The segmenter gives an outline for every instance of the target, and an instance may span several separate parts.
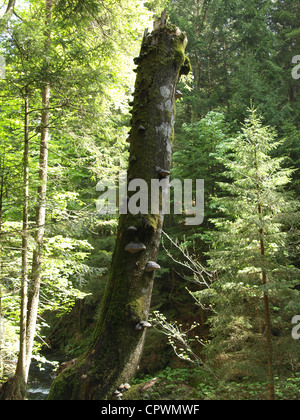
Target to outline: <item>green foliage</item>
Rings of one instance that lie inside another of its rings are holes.
[[[29,97],[30,116],[29,267],[32,259],[35,227],[34,214],[37,201],[39,146],[41,127],[41,90],[47,80],[51,83],[51,110],[47,215],[40,311],[39,316],[47,309],[61,314],[71,309],[75,300],[88,294],[93,303],[102,298],[116,236],[117,219],[100,218],[95,214],[96,182],[104,176],[117,177],[119,170],[127,167],[128,153],[125,141],[129,124],[129,103],[134,84],[133,57],[138,55],[143,29],[149,27],[153,12],[157,17],[166,6],[171,20],[187,33],[189,40],[187,50],[194,74],[181,80],[180,88],[184,97],[177,102],[177,111],[172,178],[205,180],[205,223],[199,227],[188,228],[182,225],[182,218],[174,216],[166,217],[165,228],[172,237],[179,238],[181,250],[173,244],[163,243],[174,259],[162,252],[160,256],[161,269],[154,292],[155,304],[162,311],[167,304],[171,315],[178,314],[177,307],[185,301],[186,283],[179,283],[179,277],[194,282],[195,274],[182,264],[179,274],[177,261],[184,261],[183,251],[201,267],[209,259],[210,268],[219,274],[211,288],[190,287],[197,303],[209,308],[212,315],[209,321],[212,342],[206,347],[224,373],[224,378],[239,380],[219,383],[202,372],[194,375],[200,382],[195,391],[185,388],[184,395],[199,399],[261,399],[265,398],[264,369],[259,358],[264,350],[262,294],[268,292],[271,302],[272,332],[277,370],[287,374],[277,379],[277,398],[296,399],[300,389],[297,373],[292,377],[289,371],[298,367],[298,342],[290,340],[291,316],[299,312],[299,244],[299,220],[292,192],[299,198],[299,109],[299,81],[291,78],[291,61],[299,44],[298,3],[294,0],[251,0],[246,3],[241,0],[176,0],[171,2],[156,0],[86,1],[58,0],[52,10],[51,39],[45,54],[46,41],[44,0],[16,2],[16,14],[1,18],[0,54],[6,58],[6,80],[0,80],[0,284],[2,290],[2,316],[7,327],[2,357],[9,372],[17,352],[17,326],[19,322],[23,189],[24,95]],[[161,373],[162,387],[153,397],[176,396],[176,389],[188,380],[189,373],[176,367]],[[263,228],[266,255],[263,267],[268,273],[268,285],[261,285],[262,260],[259,251],[259,228]],[[260,112],[262,120],[252,115],[239,135],[240,123],[245,121],[250,100]],[[165,319],[163,324],[191,344],[177,324]],[[188,360],[185,344],[172,341],[177,353]],[[257,217],[259,181],[262,217]]]
[[[213,217],[210,221],[215,228],[206,232],[206,239],[210,244],[208,267],[201,267],[196,254],[192,252],[192,242],[185,238],[184,242],[172,241],[172,247],[167,252],[182,269],[185,279],[197,277],[199,290],[190,292],[199,307],[209,310],[210,316],[208,320],[210,339],[206,341],[195,337],[204,346],[200,354],[190,348],[192,343],[180,325],[155,311],[152,322],[171,338],[170,343],[178,357],[190,362],[205,360],[202,372],[208,371],[211,376],[206,385],[202,383],[203,391],[199,391],[196,398],[221,399],[266,399],[266,367],[265,318],[264,295],[268,295],[270,302],[272,343],[275,369],[281,377],[299,369],[298,344],[291,336],[291,318],[300,311],[298,286],[299,281],[299,268],[293,264],[297,250],[297,227],[299,223],[299,205],[289,190],[294,171],[288,168],[288,159],[276,156],[279,148],[283,147],[284,141],[277,141],[274,130],[263,125],[255,111],[251,110],[240,134],[229,138],[216,130],[210,131],[221,139],[207,160],[212,159],[223,168],[222,181],[218,181],[214,192],[208,199]],[[277,398],[296,398],[292,387],[286,393],[281,390],[285,388],[284,381],[279,379]],[[199,121],[200,130],[194,133],[207,133],[207,119]],[[201,161],[205,158],[199,154],[191,166],[201,173],[206,169],[196,167],[196,161]],[[190,163],[183,152],[179,167],[183,168]],[[212,385],[216,378],[222,377],[224,382]],[[263,280],[262,273],[266,273],[266,285]],[[181,259],[176,256],[181,248]],[[203,135],[203,148],[207,144]],[[193,161],[191,150],[187,153]],[[190,357],[196,353],[198,359]],[[194,276],[188,275],[189,270]]]
[[[284,187],[290,180],[291,170],[281,169],[282,158],[272,158],[269,153],[276,147],[273,131],[263,126],[253,110],[242,130],[242,134],[228,144],[229,153],[220,155],[219,158],[227,169],[226,175],[232,182],[220,183],[222,190],[227,192],[226,196],[213,199],[223,217],[213,220],[217,230],[211,233],[212,248],[209,254],[209,267],[216,272],[217,279],[213,282],[209,296],[213,314],[210,320],[212,339],[208,348],[211,355],[215,352],[218,362],[228,377],[239,375],[258,376],[263,372],[264,354],[265,330],[263,295],[268,294],[271,304],[272,322],[275,359],[278,368],[283,363],[284,355],[296,346],[291,338],[289,327],[292,318],[299,310],[299,292],[294,288],[299,280],[299,270],[290,263],[291,257],[288,246],[288,235],[283,227],[293,221],[299,205],[284,192]],[[195,294],[201,302],[201,293],[207,301],[207,291]],[[267,284],[262,280],[262,272],[266,274]]]
[[[116,220],[99,220],[94,203],[97,199],[96,184],[101,177],[115,177],[127,164],[127,148],[125,142],[129,117],[129,107],[128,103],[134,82],[133,59],[138,53],[143,30],[148,25],[153,13],[138,0],[100,2],[91,0],[87,2],[60,1],[53,3],[50,26],[46,30],[45,23],[48,19],[44,1],[34,0],[28,2],[17,3],[14,16],[5,20],[5,31],[1,31],[0,50],[6,61],[6,78],[0,81],[0,248],[0,283],[3,295],[1,313],[14,328],[18,325],[20,313],[21,240],[23,197],[24,96],[29,96],[29,250],[28,259],[29,277],[34,245],[35,222],[34,216],[38,198],[37,194],[42,104],[40,93],[46,82],[50,84],[51,93],[50,106],[50,135],[45,236],[40,297],[38,334],[45,325],[41,315],[49,309],[60,315],[70,311],[76,299],[81,299],[93,290],[95,301],[102,295],[106,278],[105,273],[109,267],[116,229]]]
[[[215,194],[216,186],[216,181],[220,178],[219,174],[223,168],[214,155],[217,147],[221,146],[225,139],[228,129],[226,125],[224,114],[212,111],[199,121],[188,124],[184,123],[182,127],[182,134],[183,138],[180,140],[181,148],[174,153],[174,167],[173,176],[182,180],[187,179],[205,179],[205,196],[206,209],[211,197]]]
[[[213,400],[266,400],[267,396],[266,392],[267,384],[262,382],[257,382],[249,381],[249,378],[245,377],[238,381],[222,382],[216,383],[216,381],[208,377],[204,377],[199,375],[198,381],[202,381],[197,384],[197,389],[195,393],[196,398],[200,399]],[[296,377],[282,378],[276,377],[275,383],[276,389],[276,398],[279,400],[298,400],[299,398],[297,387],[299,383],[299,379],[297,375]]]
[[[186,367],[169,367],[157,373],[158,382],[144,395],[144,399],[157,400],[253,400],[267,400],[267,395],[266,390],[267,384],[262,382],[249,380],[249,378],[244,377],[237,381],[228,381],[218,380],[210,374],[202,370],[194,369],[187,365]],[[277,400],[299,400],[299,374],[288,377],[275,377],[276,395]],[[138,384],[153,379],[149,375],[137,380],[132,381],[132,385]]]
[[[154,311],[151,315],[150,320],[158,330],[159,330],[168,337],[168,344],[171,345],[177,357],[182,360],[187,361],[193,363],[197,365],[202,365],[203,363],[199,356],[194,353],[191,346],[192,341],[196,340],[188,338],[188,334],[199,326],[195,321],[186,332],[182,330],[182,324],[178,325],[176,321],[174,322],[168,322],[165,316],[158,311]],[[197,339],[200,337],[196,336],[195,338]]]
[[[189,89],[184,91],[183,105],[186,118],[198,119],[212,110],[225,111],[229,120],[241,122],[247,116],[247,108],[251,100],[263,115],[267,123],[279,128],[287,119],[296,124],[299,119],[299,84],[291,78],[291,61],[293,56],[297,54],[295,47],[299,42],[299,34],[297,20],[297,2],[293,1],[252,0],[246,3],[240,0],[230,0],[226,1],[214,0],[210,1],[202,0],[198,2],[178,0],[170,4],[170,13],[172,21],[185,29],[189,39],[188,50],[195,76],[188,85]]]
[[[15,369],[15,365],[13,361],[17,358],[18,354],[19,346],[18,332],[16,326],[9,322],[3,317],[0,322],[1,344],[0,367],[0,384],[2,381],[2,379],[12,375]]]

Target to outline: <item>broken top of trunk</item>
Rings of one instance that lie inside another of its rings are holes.
[[[164,10],[161,15],[161,17],[156,20],[153,25],[153,34],[156,32],[166,28],[169,32],[175,32],[173,33],[177,36],[180,36],[182,33],[180,29],[177,26],[167,22],[169,17],[166,11],[167,10]],[[186,42],[187,44],[187,38],[185,34]]]
[[[153,30],[154,32],[165,27],[167,23],[168,19],[168,15],[166,11],[167,10],[164,10],[161,15],[161,17],[156,20],[153,25]]]

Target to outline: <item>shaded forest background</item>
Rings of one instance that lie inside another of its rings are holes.
[[[183,0],[142,2],[137,0],[79,1],[55,0],[50,24],[51,42],[45,42],[49,34],[45,32],[45,10],[42,0],[17,2],[13,15],[1,20],[0,51],[6,62],[6,76],[0,83],[0,294],[1,337],[0,376],[2,382],[14,372],[19,349],[20,295],[22,272],[22,230],[24,195],[24,151],[25,113],[29,120],[27,136],[29,140],[28,211],[28,274],[31,279],[33,254],[37,246],[35,213],[40,203],[39,166],[43,111],[42,90],[50,83],[48,167],[46,217],[40,297],[34,355],[37,359],[46,354],[63,354],[66,360],[78,357],[89,343],[101,304],[116,238],[117,217],[99,216],[96,210],[97,182],[105,177],[118,178],[119,171],[127,169],[129,153],[127,140],[130,123],[130,111],[135,75],[134,58],[138,55],[144,30],[166,7],[171,21],[187,33],[189,41],[186,52],[192,64],[192,74],[182,78],[179,86],[182,96],[177,102],[172,179],[205,179],[205,222],[200,226],[185,226],[182,216],[166,216],[163,241],[158,262],[162,268],[156,275],[152,302],[153,322],[169,339],[155,329],[149,329],[138,378],[157,375],[173,384],[179,378],[190,385],[183,390],[187,397],[230,397],[229,386],[220,383],[220,376],[235,389],[237,395],[252,398],[254,393],[249,380],[256,384],[256,392],[264,397],[265,367],[255,360],[265,352],[257,345],[263,333],[261,325],[248,324],[249,309],[257,313],[255,288],[245,282],[247,290],[236,290],[240,282],[232,283],[236,294],[220,292],[219,299],[211,297],[201,279],[202,267],[206,282],[216,272],[229,284],[226,274],[234,272],[232,278],[249,268],[244,257],[249,250],[241,248],[240,238],[248,239],[253,209],[238,199],[243,195],[228,190],[224,185],[238,180],[238,169],[229,162],[246,162],[246,151],[239,154],[238,141],[244,135],[263,137],[261,162],[270,185],[264,189],[275,193],[265,196],[265,207],[272,210],[267,270],[273,274],[272,338],[278,346],[274,366],[279,389],[278,396],[286,399],[299,398],[299,341],[291,339],[292,317],[300,313],[299,284],[299,221],[297,205],[300,192],[299,174],[300,150],[300,80],[292,77],[293,57],[300,54],[299,3],[294,0],[227,0]],[[163,386],[158,396],[177,396],[175,388]],[[229,311],[240,320],[234,324],[234,332],[228,327]],[[244,208],[244,213],[227,203],[233,200]],[[247,386],[240,391],[239,385],[247,377]],[[211,359],[218,379],[210,372]],[[229,228],[223,225],[224,219],[233,222]],[[275,209],[275,203],[282,200],[283,205]],[[244,184],[243,190],[251,191],[251,186]],[[241,168],[250,171],[249,163]],[[238,256],[232,251],[239,248]],[[273,215],[282,215],[280,220]]]

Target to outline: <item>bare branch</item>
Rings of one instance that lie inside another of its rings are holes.
[[[186,247],[184,250],[178,243],[177,241],[175,242],[167,233],[163,231],[163,235],[167,238],[176,249],[180,251],[184,258],[186,262],[183,262],[176,260],[169,250],[167,250],[162,241],[162,245],[166,252],[169,257],[176,263],[189,270],[193,273],[194,277],[194,281],[193,282],[197,284],[204,285],[208,288],[210,288],[209,282],[211,284],[215,276],[215,273],[207,271],[201,264],[190,256]]]

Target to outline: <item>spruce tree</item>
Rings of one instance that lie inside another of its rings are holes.
[[[197,297],[209,296],[213,315],[210,320],[213,337],[208,348],[229,377],[248,377],[257,378],[268,383],[270,400],[275,398],[274,375],[279,366],[287,366],[288,354],[297,354],[291,351],[291,347],[298,344],[291,338],[290,323],[293,315],[299,312],[299,293],[295,288],[296,280],[299,276],[299,271],[289,263],[289,238],[287,227],[290,219],[295,220],[296,203],[285,192],[285,186],[290,182],[291,170],[281,168],[284,159],[271,157],[271,151],[278,146],[273,129],[264,126],[252,109],[250,115],[237,139],[231,141],[219,148],[219,160],[225,165],[229,182],[220,184],[221,189],[227,192],[225,197],[215,199],[214,205],[218,206],[221,217],[213,221],[217,228],[212,237],[213,246],[209,254],[210,259],[209,264],[216,274],[216,280],[209,291],[200,292]]]

